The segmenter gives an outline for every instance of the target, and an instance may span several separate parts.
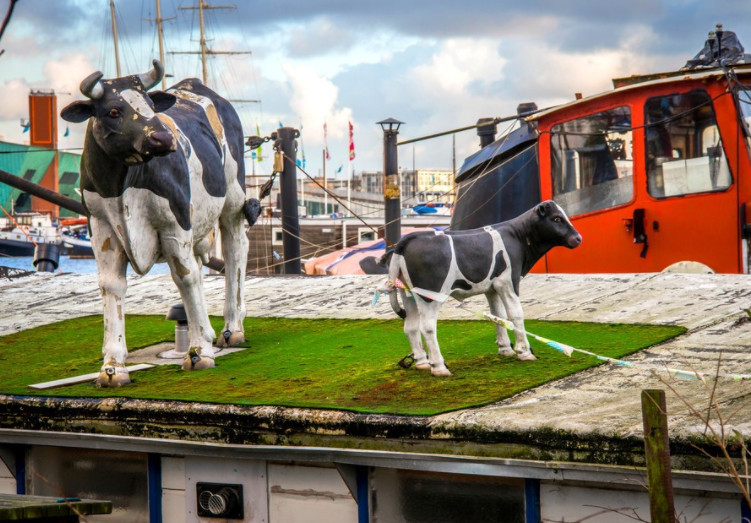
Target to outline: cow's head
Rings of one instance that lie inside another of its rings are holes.
[[[176,137],[170,129],[160,121],[156,114],[170,108],[177,101],[174,95],[159,91],[152,93],[146,92],[161,81],[164,74],[163,65],[157,60],[153,60],[154,68],[147,73],[102,81],[103,73],[97,71],[82,81],[79,89],[89,100],[73,102],[62,110],[61,117],[67,121],[77,123],[91,119],[89,129],[97,143],[109,157],[129,165],[139,164],[158,156],[163,156],[177,149]]]
[[[551,247],[556,246],[564,246],[572,249],[578,247],[582,241],[582,237],[574,227],[561,207],[553,201],[546,201],[539,204],[533,211],[536,218],[534,227],[535,235],[535,240]]]

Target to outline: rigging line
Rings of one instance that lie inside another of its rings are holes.
[[[482,170],[478,175],[473,177],[466,185],[468,186],[463,190],[461,194],[458,194],[453,204],[454,208],[474,185],[483,177],[494,171],[495,168],[491,169],[490,167],[495,159],[495,155],[487,159],[482,166]],[[516,122],[514,121],[508,126],[500,144],[496,148],[496,152],[504,145],[509,138],[512,129]],[[511,157],[504,160],[504,162],[511,161],[524,151],[520,151],[520,152]]]
[[[479,206],[471,213],[458,222],[457,221],[457,225],[465,221],[479,211],[500,193],[519,173],[523,171],[525,167],[529,164],[533,157],[530,157],[525,164],[518,169],[505,183],[484,202]],[[451,225],[449,225],[446,230],[451,230]]]
[[[314,178],[307,173],[302,167],[297,165],[293,160],[282,151],[280,151],[283,156],[299,170],[306,176],[327,193],[345,209],[352,215],[356,217],[360,221],[367,227],[377,235],[379,235],[378,231],[374,229],[368,224],[363,220],[356,216],[334,193],[330,191],[322,185]],[[384,241],[392,247],[394,247],[393,243],[389,241],[384,237]]]

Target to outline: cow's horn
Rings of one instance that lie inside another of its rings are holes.
[[[103,72],[97,71],[88,76],[81,82],[80,89],[82,94],[91,99],[98,99],[102,97],[104,93],[104,89],[100,81],[103,76]]]
[[[158,59],[153,59],[153,69],[147,73],[139,74],[138,76],[145,90],[148,90],[157,85],[162,79],[164,75],[164,67]]]

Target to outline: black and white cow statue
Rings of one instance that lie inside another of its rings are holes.
[[[433,376],[451,376],[440,351],[436,335],[438,314],[443,300],[450,296],[461,301],[471,296],[485,293],[492,314],[513,322],[516,339],[513,351],[506,329],[496,323],[498,352],[502,356],[517,356],[519,360],[535,360],[526,336],[519,294],[520,279],[527,274],[539,259],[555,246],[564,246],[572,249],[581,245],[582,237],[573,226],[562,209],[554,201],[546,201],[514,219],[484,228],[457,232],[419,232],[406,235],[396,244],[389,266],[389,282],[403,281],[411,289],[417,289],[409,299],[400,288],[405,310],[400,307],[397,296],[397,289],[389,285],[390,300],[395,312],[404,318],[404,332],[409,340],[417,369],[425,370],[430,369]],[[421,338],[425,340],[428,352],[424,348]]]
[[[147,73],[106,80],[97,72],[84,79],[79,88],[89,100],[73,102],[62,110],[61,117],[70,122],[88,122],[82,159],[80,188],[84,204],[89,214],[93,248],[98,269],[104,316],[103,364],[96,386],[118,386],[131,383],[125,364],[127,353],[124,323],[124,300],[127,288],[126,268],[129,263],[137,274],[146,274],[156,262],[166,262],[182,298],[189,324],[190,351],[182,364],[186,370],[214,367],[213,341],[216,335],[210,323],[203,294],[202,270],[214,241],[214,224],[219,223],[226,284],[223,335],[217,340],[220,347],[245,342],[243,326],[245,311],[243,291],[248,245],[244,229],[245,218],[252,224],[260,211],[257,200],[246,201],[242,126],[232,105],[196,79],[183,80],[165,92],[146,93],[161,81],[164,73],[161,63],[154,59],[154,68]]]

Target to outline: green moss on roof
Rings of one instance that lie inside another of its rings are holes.
[[[491,403],[543,384],[603,363],[596,359],[576,352],[570,359],[536,341],[532,342],[539,361],[522,363],[515,358],[500,358],[496,354],[494,325],[486,321],[440,321],[438,334],[444,356],[454,376],[450,378],[432,378],[428,372],[402,369],[395,363],[410,351],[399,320],[364,320],[249,318],[245,320],[247,350],[218,358],[215,370],[187,372],[174,365],[133,373],[134,384],[120,389],[97,389],[91,383],[37,392],[27,388],[31,384],[96,372],[101,367],[102,316],[91,316],[40,327],[0,338],[0,393],[79,397],[124,397],[253,405],[274,405],[349,410],[361,412],[428,415]],[[527,321],[528,329],[539,335],[617,359],[685,332],[682,327],[585,323]],[[126,324],[129,347],[142,347],[173,339],[174,323],[152,316],[128,316]],[[216,332],[220,332],[222,319],[211,318]],[[634,370],[619,368],[618,372],[630,373]]]

